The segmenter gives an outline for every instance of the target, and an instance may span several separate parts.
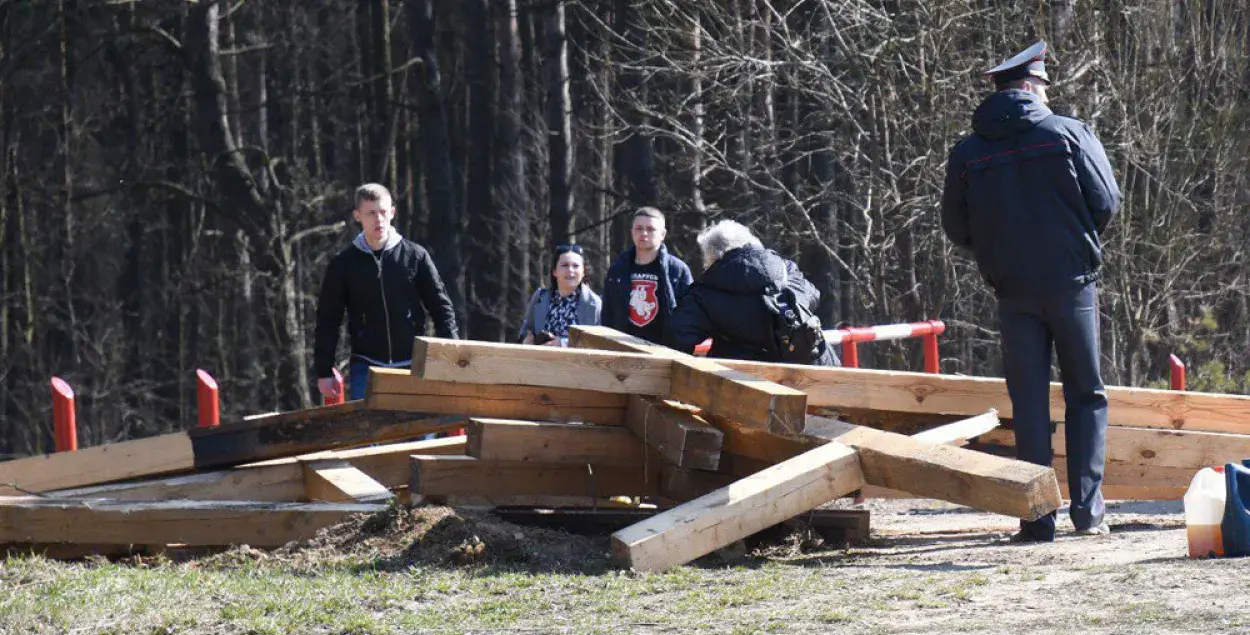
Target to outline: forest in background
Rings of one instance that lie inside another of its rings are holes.
[[[941,234],[938,207],[947,152],[969,130],[971,112],[991,88],[980,72],[1041,38],[1051,43],[1052,107],[1090,123],[1106,147],[1126,200],[1107,236],[1102,302],[1104,378],[1111,385],[1162,386],[1169,352],[1186,360],[1192,389],[1246,393],[1250,381],[1250,5],[1240,0],[734,0],[698,3],[663,0],[141,0],[0,0],[0,455],[22,455],[51,450],[50,376],[63,376],[77,391],[80,445],[87,446],[186,428],[195,420],[194,370],[203,367],[219,380],[226,416],[312,404],[311,343],[316,295],[325,264],[353,237],[351,189],[378,180],[395,192],[398,230],[430,249],[457,305],[468,338],[511,341],[530,293],[546,279],[553,245],[574,240],[585,245],[595,288],[614,255],[628,244],[629,216],[638,205],[654,204],[669,214],[670,247],[699,271],[694,235],[711,221],[736,218],[801,266],[822,292],[821,318],[832,327],[943,319],[943,372],[1000,375],[994,300],[967,258]],[[920,369],[916,343],[861,345],[864,367]]]

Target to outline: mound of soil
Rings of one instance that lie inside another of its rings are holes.
[[[357,516],[322,530],[309,540],[291,543],[273,552],[274,558],[293,564],[333,561],[338,558],[359,560],[360,556],[373,556],[377,568],[400,569],[416,564],[458,567],[490,566],[539,570],[592,572],[609,568],[607,537],[586,537],[555,530],[522,526],[500,520],[486,511],[469,510],[438,506],[392,507],[383,512]]]

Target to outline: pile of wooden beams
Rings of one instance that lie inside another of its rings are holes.
[[[613,553],[628,567],[658,569],[683,563],[852,493],[933,497],[1022,518],[1034,518],[1060,506],[1060,482],[1055,471],[958,446],[966,442],[1010,453],[1011,433],[996,427],[1011,411],[1002,380],[852,369],[822,368],[693,358],[601,327],[574,327],[571,349],[417,338],[412,371],[372,369],[366,399],[335,406],[249,418],[232,424],[0,463],[0,543],[151,544],[275,546],[305,538],[351,514],[381,511],[388,504],[426,499],[460,505],[574,510],[626,507],[616,518],[648,517],[613,534]],[[1197,466],[1250,455],[1250,398],[1111,388],[1108,488],[1112,497],[1178,497]],[[463,430],[465,435],[417,442],[429,433]],[[851,424],[864,413],[876,428]],[[639,510],[638,500],[654,504],[656,511]]]

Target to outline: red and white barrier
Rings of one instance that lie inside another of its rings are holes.
[[[824,334],[828,344],[842,346],[842,363],[844,367],[859,368],[857,344],[861,342],[922,338],[924,342],[924,355],[925,373],[940,373],[940,359],[936,337],[945,331],[945,324],[937,319],[924,322],[826,330]],[[706,356],[712,345],[712,337],[697,345],[694,351],[695,356]]]
[[[830,344],[842,344],[843,357],[842,362],[844,367],[859,368],[857,344],[861,342],[922,338],[924,342],[924,355],[925,373],[938,373],[940,369],[940,361],[936,337],[945,331],[945,324],[937,319],[923,322],[867,327],[854,327],[843,329],[825,330],[825,337]]]

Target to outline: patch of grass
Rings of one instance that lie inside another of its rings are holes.
[[[855,619],[850,612],[843,610],[830,610],[824,612],[817,616],[817,621],[827,624],[834,624],[851,622]]]

